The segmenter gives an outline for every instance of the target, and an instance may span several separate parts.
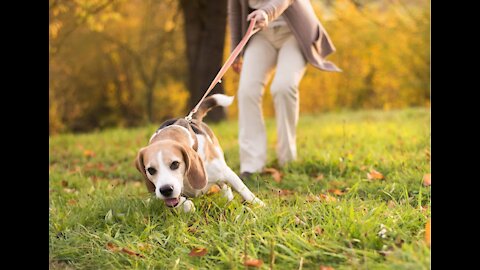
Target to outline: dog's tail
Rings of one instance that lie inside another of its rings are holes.
[[[229,96],[222,94],[215,94],[210,96],[203,100],[203,101],[200,105],[198,111],[194,114],[193,114],[192,118],[197,120],[202,121],[204,116],[213,108],[217,106],[221,106],[226,107],[232,104],[234,98],[233,96]]]

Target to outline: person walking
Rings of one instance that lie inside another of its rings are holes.
[[[296,130],[299,114],[299,99],[298,86],[305,72],[308,63],[321,70],[335,72],[341,71],[336,65],[324,59],[336,50],[334,45],[317,17],[309,0],[228,0],[228,16],[231,38],[231,49],[235,48],[246,32],[250,20],[255,18],[256,22],[255,26],[262,29],[252,37],[243,51],[231,66],[240,76],[238,92],[239,125],[240,177],[247,180],[253,173],[262,171],[267,161],[267,142],[266,133],[262,110],[262,99],[265,87],[272,75],[272,70],[277,69],[270,88],[274,104],[277,133],[277,139],[276,152],[279,164],[282,166],[297,158],[296,137]]]

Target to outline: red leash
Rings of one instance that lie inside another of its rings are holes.
[[[194,108],[190,112],[185,118],[186,120],[190,122],[194,113],[196,113],[200,105],[217,83],[221,83],[221,79],[228,69],[233,63],[236,58],[245,46],[249,39],[256,33],[261,29],[253,29],[255,25],[255,19],[252,19],[245,35],[228,58],[208,88],[203,96]]]

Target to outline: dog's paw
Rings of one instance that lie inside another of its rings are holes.
[[[226,185],[223,185],[222,189],[222,193],[223,197],[225,197],[229,203],[231,201],[234,199],[234,196],[230,187]]]
[[[261,200],[257,198],[254,198],[250,203],[253,205],[257,206],[264,207],[266,206],[264,202]]]
[[[192,201],[188,200],[187,200],[182,204],[183,210],[186,213],[194,212],[195,211],[195,207]]]

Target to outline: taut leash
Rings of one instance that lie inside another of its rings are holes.
[[[191,121],[194,113],[196,113],[200,105],[217,83],[221,83],[221,79],[228,69],[233,63],[236,58],[245,46],[249,39],[256,33],[261,29],[254,29],[256,19],[252,19],[246,33],[240,42],[233,51],[224,64],[210,85],[201,99],[185,118],[189,122]]]

